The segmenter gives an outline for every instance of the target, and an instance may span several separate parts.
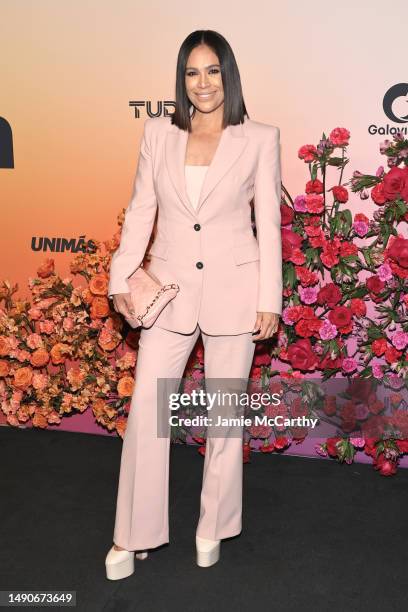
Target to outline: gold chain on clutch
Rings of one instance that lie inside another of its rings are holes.
[[[144,319],[147,315],[149,310],[154,304],[162,293],[167,290],[171,288],[176,289],[178,289],[178,285],[174,283],[173,283],[162,286],[159,290],[156,295],[152,301],[147,307],[145,312],[143,315],[139,315],[137,318],[140,322],[142,325]]]

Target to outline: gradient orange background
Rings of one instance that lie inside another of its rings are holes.
[[[26,283],[46,256],[55,259],[57,271],[66,277],[71,254],[32,252],[31,236],[79,237],[107,239],[116,231],[116,214],[128,204],[138,156],[139,142],[146,113],[136,120],[129,100],[151,100],[154,108],[158,100],[174,100],[176,57],[181,42],[193,29],[216,29],[226,37],[233,48],[240,69],[246,105],[251,119],[279,126],[281,131],[283,184],[294,197],[303,191],[308,169],[296,156],[301,144],[317,143],[323,131],[327,134],[336,126],[347,127],[351,132],[349,152],[352,161],[342,178],[347,181],[353,169],[373,173],[384,160],[377,148],[384,137],[367,133],[369,124],[385,125],[389,123],[382,110],[382,96],[391,85],[407,80],[404,25],[408,18],[408,4],[401,0],[391,4],[375,1],[330,3],[320,0],[304,3],[293,0],[282,2],[207,2],[202,4],[183,1],[150,5],[132,0],[93,0],[64,2],[52,0],[2,0],[0,7],[0,34],[2,59],[0,115],[9,121],[13,131],[15,169],[0,169],[0,198],[2,211],[1,278],[20,283],[21,295],[29,295]],[[371,212],[373,204],[352,195],[351,211]],[[327,181],[337,182],[337,171],[333,169]]]

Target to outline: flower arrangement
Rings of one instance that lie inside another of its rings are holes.
[[[342,407],[329,395],[319,406],[325,415],[337,419],[342,433],[317,447],[317,453],[350,463],[360,449],[374,458],[374,465],[384,476],[395,473],[399,457],[408,450],[408,443],[405,439],[406,403],[400,387],[407,388],[408,304],[408,243],[406,228],[408,217],[408,141],[399,133],[380,144],[380,152],[387,157],[388,173],[381,165],[373,176],[354,171],[350,181],[343,183],[350,133],[346,128],[335,128],[327,138],[324,133],[317,146],[308,144],[299,149],[298,156],[308,166],[309,176],[304,193],[292,198],[283,185],[281,208],[284,293],[284,307],[277,339],[257,344],[250,377],[262,389],[275,390],[297,382],[310,401],[293,400],[269,412],[293,417],[312,414],[319,394],[309,376],[325,381],[339,376],[351,381],[356,378],[378,381],[394,390],[391,415],[385,417],[384,409],[373,398],[364,405],[367,413],[383,419],[381,431],[365,426],[364,406],[352,397]],[[7,281],[0,282],[0,406],[9,426],[18,426],[29,421],[36,427],[56,426],[65,416],[91,407],[97,423],[123,437],[134,383],[133,373],[137,358],[138,331],[131,330],[124,321],[111,307],[107,294],[110,259],[120,241],[120,229],[112,239],[104,242],[93,240],[96,251],[80,253],[71,262],[72,277],[63,279],[56,273],[53,259],[47,259],[29,281],[30,301],[16,298],[18,287]],[[256,447],[263,452],[283,451],[293,443],[301,443],[308,433],[305,428],[289,426],[278,428],[252,426],[245,435],[242,459],[249,462],[251,449]],[[203,348],[200,340],[187,365],[185,377],[192,385],[204,377]],[[361,202],[370,199],[377,208],[371,220],[366,211],[354,214],[345,206],[353,194],[358,194]],[[199,452],[204,453],[204,437],[192,434],[192,439],[200,445]],[[340,172],[335,184],[329,184],[331,171]],[[384,439],[383,434],[391,422],[393,426]],[[119,228],[123,223],[123,210],[118,218]]]
[[[380,152],[387,156],[388,173],[381,165],[374,176],[355,171],[350,181],[342,183],[343,172],[348,162],[347,153],[350,135],[346,128],[335,128],[327,138],[324,132],[317,146],[310,144],[300,147],[298,155],[308,166],[310,178],[306,184],[304,193],[292,198],[284,186],[281,205],[284,288],[284,307],[277,345],[268,355],[255,356],[254,367],[263,360],[263,388],[267,389],[271,377],[283,374],[271,367],[272,360],[290,365],[285,375],[305,379],[312,375],[323,380],[340,376],[349,379],[372,379],[392,389],[407,388],[408,304],[408,244],[406,225],[408,218],[408,142],[399,131],[392,141],[387,140],[380,145]],[[393,474],[400,456],[407,451],[405,420],[407,404],[403,394],[395,392],[391,397],[392,413],[386,416],[384,405],[375,401],[360,403],[353,398],[342,406],[336,404],[336,398],[328,396],[322,406],[323,413],[340,421],[341,435],[315,447],[319,454],[350,463],[360,448],[374,458],[374,465],[383,474]],[[275,440],[265,431],[263,452],[280,450],[299,440],[289,427],[283,431],[274,431]],[[361,202],[370,198],[378,208],[371,219],[363,212],[353,213],[344,206],[350,201],[350,192],[359,194]],[[329,170],[337,170],[339,174],[337,184],[328,185]],[[299,405],[293,404],[282,408],[295,415]],[[370,437],[370,431],[374,426],[376,438]],[[365,427],[367,438],[360,437]],[[391,424],[395,425],[391,432],[386,429]],[[372,417],[365,423],[368,412]],[[381,426],[374,419],[382,419]]]

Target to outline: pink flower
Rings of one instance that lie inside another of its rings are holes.
[[[31,320],[34,321],[38,321],[43,316],[41,310],[38,308],[33,307],[28,311],[28,315]]]
[[[53,333],[54,329],[54,322],[48,319],[47,320],[39,322],[39,329],[40,333],[50,334]]]
[[[298,195],[294,200],[294,207],[295,211],[301,212],[305,212],[307,211],[306,206],[306,199],[304,195]]]
[[[43,345],[42,344],[42,339],[40,335],[36,333],[31,333],[33,334],[29,334],[26,340],[27,346],[32,349],[34,349],[38,348]]]
[[[204,377],[204,373],[201,369],[195,368],[192,373],[192,378],[196,381],[202,380]]]
[[[381,281],[387,281],[389,280],[393,277],[392,270],[388,263],[383,263],[377,270],[377,274]]]
[[[359,237],[364,237],[367,233],[369,228],[368,224],[362,221],[355,221],[353,224],[353,228],[357,235],[361,236]]]
[[[325,319],[322,325],[319,330],[320,337],[324,340],[328,340],[332,339],[337,336],[338,332],[337,327],[331,323],[328,319]]]
[[[383,370],[381,365],[377,363],[372,365],[372,372],[374,377],[378,379],[382,379],[383,377]]]
[[[74,320],[70,317],[68,317],[64,319],[63,324],[63,329],[66,331],[72,331],[74,327]]]
[[[350,438],[350,442],[354,447],[359,448],[363,448],[365,445],[365,439],[361,437],[356,437],[354,438]]]
[[[299,294],[301,299],[303,303],[310,304],[315,303],[317,299],[318,287],[305,287],[299,286]]]
[[[40,373],[34,373],[32,383],[33,388],[38,390],[42,390],[46,388],[48,380],[48,376],[44,374]]]
[[[395,332],[391,338],[391,340],[393,344],[397,350],[401,350],[405,349],[408,344],[408,333],[401,331],[397,331],[399,332]]]
[[[18,349],[15,353],[15,357],[16,357],[18,361],[22,362],[27,361],[29,361],[30,357],[30,352],[26,350]]]
[[[343,359],[342,366],[343,371],[347,373],[349,373],[353,371],[357,368],[357,363],[355,359],[350,357]]]
[[[366,405],[360,403],[356,405],[354,409],[355,413],[355,417],[359,420],[364,420],[368,417],[369,413],[369,411]]]
[[[381,177],[384,173],[384,168],[383,166],[379,166],[376,172],[376,176],[379,177]]]

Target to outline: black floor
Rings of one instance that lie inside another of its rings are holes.
[[[199,568],[195,563],[194,536],[198,518],[203,459],[194,446],[172,445],[170,495],[170,543],[152,551],[146,561],[137,561],[135,575],[120,581],[108,581],[105,576],[104,559],[111,545],[122,440],[99,436],[56,431],[26,430],[0,427],[0,590],[77,590],[77,611],[91,612],[164,611],[279,611],[347,612],[406,611],[408,604],[408,470],[400,470],[396,477],[384,478],[367,465],[341,466],[333,462],[276,455],[252,454],[252,463],[244,465],[244,510],[242,535],[221,543],[221,560],[211,568]]]

